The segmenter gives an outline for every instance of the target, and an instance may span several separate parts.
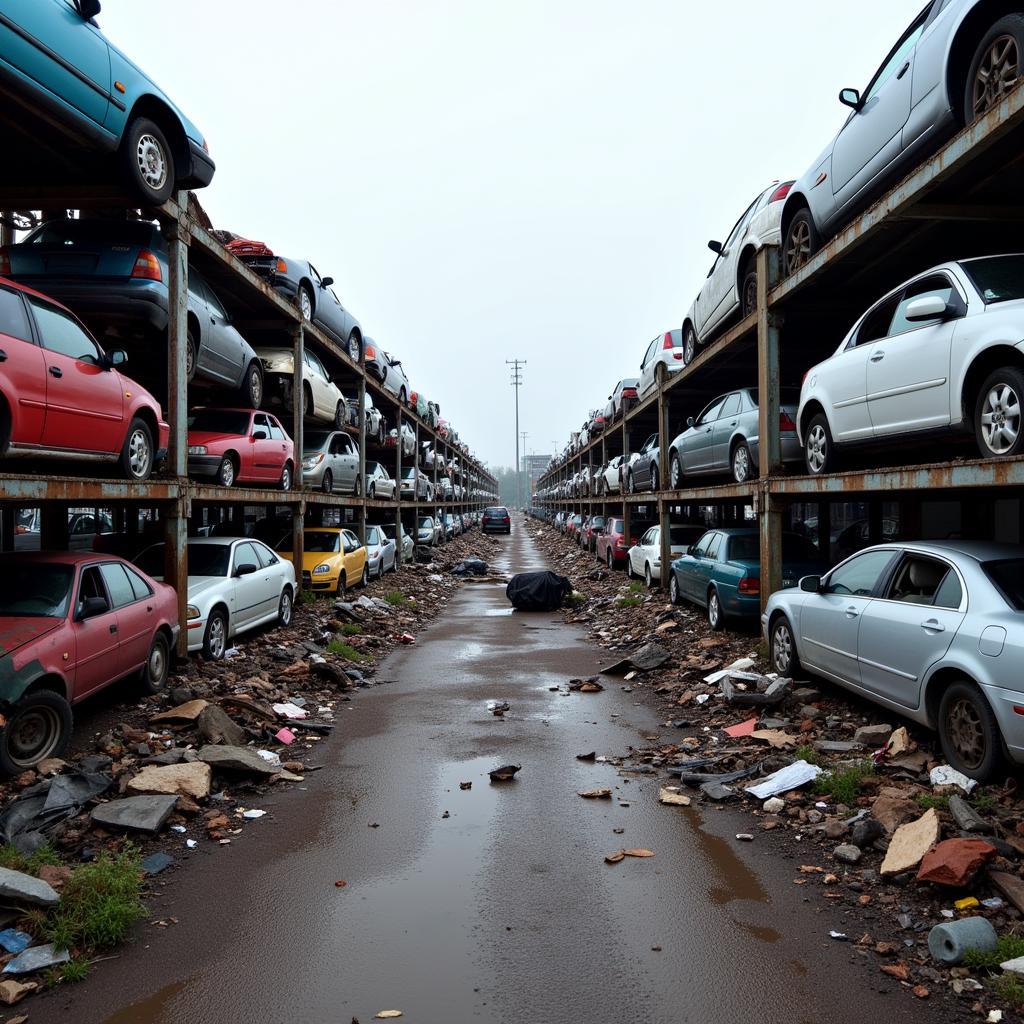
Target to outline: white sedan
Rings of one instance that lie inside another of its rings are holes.
[[[187,546],[188,570],[187,624],[189,652],[201,651],[210,661],[223,659],[229,641],[239,633],[273,622],[286,626],[291,622],[296,585],[293,565],[258,540],[246,538],[189,538]],[[162,542],[147,549],[137,559],[138,566],[156,579],[163,579],[165,551]]]
[[[367,526],[366,534],[367,563],[370,576],[382,577],[386,571],[395,571],[397,566],[395,541],[386,534],[382,526]]]
[[[629,549],[627,559],[627,574],[631,577],[643,577],[648,587],[661,580],[661,526],[652,526],[643,534],[638,542]],[[706,532],[706,527],[699,525],[670,525],[670,553],[673,558],[680,556]]]
[[[303,378],[303,403],[304,417],[331,423],[336,430],[344,430],[348,416],[348,406],[344,395],[332,380],[323,364],[314,352],[306,349],[304,353]],[[262,362],[265,374],[276,391],[275,397],[286,406],[290,406],[294,361],[292,348],[261,347],[256,350]]]

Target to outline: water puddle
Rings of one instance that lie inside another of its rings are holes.
[[[165,1021],[170,1021],[173,1017],[165,1016],[164,1011],[172,1009],[172,1004],[177,996],[185,989],[191,979],[185,979],[166,986],[147,998],[125,1007],[106,1019],[102,1024],[160,1024]]]
[[[499,608],[495,609],[489,609],[484,612],[485,617],[511,616],[514,610],[511,607],[506,609]]]
[[[693,829],[694,834],[719,884],[710,887],[709,897],[714,904],[722,906],[735,901],[745,900],[764,903],[770,902],[767,893],[756,875],[740,858],[727,840],[710,834],[703,830],[701,814],[692,809],[686,809],[685,813]]]

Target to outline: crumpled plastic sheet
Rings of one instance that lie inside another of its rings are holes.
[[[930,782],[932,786],[949,785],[956,785],[968,795],[978,785],[977,781],[968,777],[947,765],[941,765],[932,769],[930,773]]]
[[[59,823],[77,815],[90,800],[106,792],[114,780],[106,774],[73,771],[44,780],[24,790],[0,812],[0,841],[10,844],[24,854],[29,855],[46,842],[49,834]]]
[[[815,779],[822,772],[821,768],[801,759],[767,776],[755,785],[745,787],[745,791],[758,799],[762,799],[800,787]]]

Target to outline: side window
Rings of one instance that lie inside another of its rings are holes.
[[[316,374],[325,379],[327,379],[327,375],[326,371],[318,357],[313,352],[308,352],[307,355],[309,361],[309,365]]]
[[[715,533],[712,537],[707,547],[704,557],[713,560],[718,559],[722,543],[723,535],[719,533]]]
[[[253,565],[258,569],[260,566],[260,561],[253,544],[249,542],[245,542],[236,546],[234,554],[233,567],[233,572],[243,565]]]
[[[283,429],[276,419],[268,416],[266,418],[269,424],[269,438],[272,440],[281,441],[285,440],[285,435]]]
[[[109,599],[98,568],[94,566],[83,570],[79,586],[78,603],[79,609],[88,598],[101,598],[105,601],[109,601]]]
[[[255,551],[259,559],[259,565],[264,568],[277,564],[279,560],[269,548],[260,543],[252,542],[251,546]]]
[[[209,284],[194,271],[190,269],[190,285],[194,276],[208,305],[214,314],[224,320],[229,320],[228,315],[222,303]]]
[[[94,515],[81,515],[76,518],[71,531],[72,535],[80,535],[91,534],[95,532],[96,522]]]
[[[891,297],[878,305],[866,316],[857,332],[855,343],[858,346],[876,341],[888,336],[891,323],[900,297],[896,295]]]
[[[651,361],[655,347],[656,339],[651,342],[643,358],[642,365],[645,366]]]
[[[905,559],[897,571],[888,592],[887,597],[891,600],[914,604],[927,605],[933,604],[936,595],[947,574],[954,575],[946,564],[932,559],[916,556],[910,556]]]
[[[263,431],[268,439],[271,437],[270,426],[269,421],[267,416],[263,414],[258,414],[253,416],[252,421],[252,432]]]
[[[733,393],[727,397],[718,418],[726,418],[735,415],[740,411],[741,403],[741,397],[739,393]]]
[[[720,398],[713,402],[702,412],[695,425],[706,425],[718,419],[726,400]]]
[[[123,567],[118,563],[106,563],[100,566],[100,571],[114,607],[119,608],[132,603],[136,600],[134,590]]]
[[[122,566],[127,576],[136,600],[140,600],[152,595],[152,589],[140,575],[130,568],[126,566]]]
[[[962,602],[963,592],[958,576],[954,570],[949,569],[945,577],[936,592],[933,604],[936,607],[951,609],[959,609]]]
[[[914,283],[905,290],[903,297],[899,303],[889,332],[890,336],[913,330],[920,327],[939,322],[938,320],[917,322],[912,322],[906,319],[907,308],[913,300],[926,296],[938,296],[947,304],[957,294],[953,285],[944,275],[935,275]]]
[[[76,360],[96,365],[100,360],[100,352],[98,346],[76,321],[61,311],[39,300],[30,297],[29,301],[32,306],[44,348]]]
[[[20,340],[31,341],[31,333],[27,316],[21,296],[15,291],[5,288],[0,288],[0,333]]]
[[[878,71],[867,92],[863,98],[865,103],[872,99],[889,80],[902,69],[903,65],[908,61],[922,33],[926,17],[927,11],[912,27],[896,47],[890,56]]]
[[[829,575],[825,593],[861,596],[870,596],[883,573],[891,562],[894,552],[883,550],[867,552],[851,559]]]

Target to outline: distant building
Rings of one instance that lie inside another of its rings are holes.
[[[521,470],[526,476],[529,482],[528,497],[534,494],[537,482],[550,463],[551,455],[546,455],[531,454],[522,456],[522,463]]]

